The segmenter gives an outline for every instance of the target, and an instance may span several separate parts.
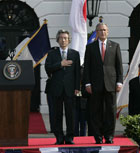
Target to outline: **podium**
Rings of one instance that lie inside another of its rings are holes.
[[[35,84],[34,74],[33,69],[33,65],[31,60],[25,60],[23,61],[0,61],[0,146],[27,146],[28,144],[28,135],[29,119],[30,105],[31,91],[33,88]]]

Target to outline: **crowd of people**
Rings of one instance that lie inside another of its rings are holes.
[[[108,39],[109,30],[107,25],[104,23],[99,23],[96,27],[96,31],[98,39],[91,43],[86,46],[84,63],[81,67],[80,60],[80,56],[78,51],[69,48],[70,39],[70,35],[68,31],[64,30],[59,30],[56,36],[56,40],[60,46],[56,47],[53,47],[48,53],[45,63],[45,68],[48,78],[46,85],[46,92],[49,109],[50,121],[51,132],[53,132],[56,138],[56,145],[65,144],[74,144],[73,138],[76,136],[93,136],[97,144],[103,144],[103,138],[105,139],[105,143],[112,144],[114,136],[116,120],[116,93],[120,91],[122,87],[123,83],[123,73],[122,60],[120,48],[120,45],[117,43]],[[63,130],[63,113],[65,109],[66,127],[66,134]]]

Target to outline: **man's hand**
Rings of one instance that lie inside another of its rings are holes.
[[[116,92],[120,92],[120,91],[122,87],[122,85],[117,85],[116,88]]]
[[[78,95],[80,91],[79,90],[75,90],[75,94],[77,97],[77,93]]]
[[[91,85],[87,86],[86,85],[86,90],[89,94],[93,94],[92,93]]]
[[[73,62],[72,60],[67,60],[65,59],[61,61],[61,66],[65,67],[66,66],[71,66]]]

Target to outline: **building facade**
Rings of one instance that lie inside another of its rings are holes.
[[[138,19],[137,19],[140,24],[140,16],[139,18],[138,17],[140,13],[139,9],[135,10],[140,7],[138,6],[140,5],[140,1],[138,0],[101,0],[99,15],[103,17],[103,21],[108,25],[109,29],[109,38],[114,41],[118,42],[120,44],[122,56],[124,72],[124,76],[126,75],[128,68],[129,63],[130,61],[129,57],[129,53],[131,33],[131,26],[135,24],[132,21],[130,25],[130,19],[132,20],[136,18],[138,18]],[[34,10],[34,11],[38,18],[40,25],[42,24],[44,19],[48,19],[48,28],[51,45],[51,47],[56,46],[57,46],[57,44],[55,38],[56,34],[59,29],[65,29],[71,32],[71,29],[69,25],[69,16],[72,0],[19,0],[25,3]],[[40,112],[43,113],[48,113],[48,107],[46,98],[46,94],[44,92],[47,76],[44,70],[44,60],[41,64],[40,74],[41,92],[40,90],[41,97]],[[88,32],[95,30],[95,25],[99,22],[97,17],[93,19],[93,23],[92,27],[89,27],[88,19],[87,22],[87,26]],[[135,45],[136,46],[132,47],[132,51],[137,46]],[[139,36],[140,38],[140,32],[139,34],[138,38]],[[136,25],[136,26],[140,26],[140,25]],[[134,42],[133,44],[130,46],[133,46]]]

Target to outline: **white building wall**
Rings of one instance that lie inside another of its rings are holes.
[[[130,33],[130,29],[128,26],[129,21],[129,17],[131,14],[133,10],[140,2],[139,0],[102,0],[101,3],[99,16],[103,16],[103,21],[108,25],[109,29],[109,38],[114,41],[118,42],[120,44],[122,56],[124,72],[124,76],[125,76],[128,69],[129,56],[128,52],[129,42]],[[65,29],[71,32],[71,29],[69,25],[69,14],[72,0],[20,0],[24,2],[32,8],[33,8],[39,19],[40,23],[40,25],[42,24],[44,19],[48,19],[48,29],[50,38],[51,46],[56,46],[57,44],[55,40],[55,38],[56,34],[59,29]],[[45,93],[44,92],[47,76],[44,70],[44,60],[41,64],[41,99],[40,112],[43,113],[48,113],[48,107]],[[95,30],[95,27],[98,22],[98,18],[97,17],[93,19],[93,23],[92,27],[88,27],[88,21],[87,19],[87,24],[88,32]]]

